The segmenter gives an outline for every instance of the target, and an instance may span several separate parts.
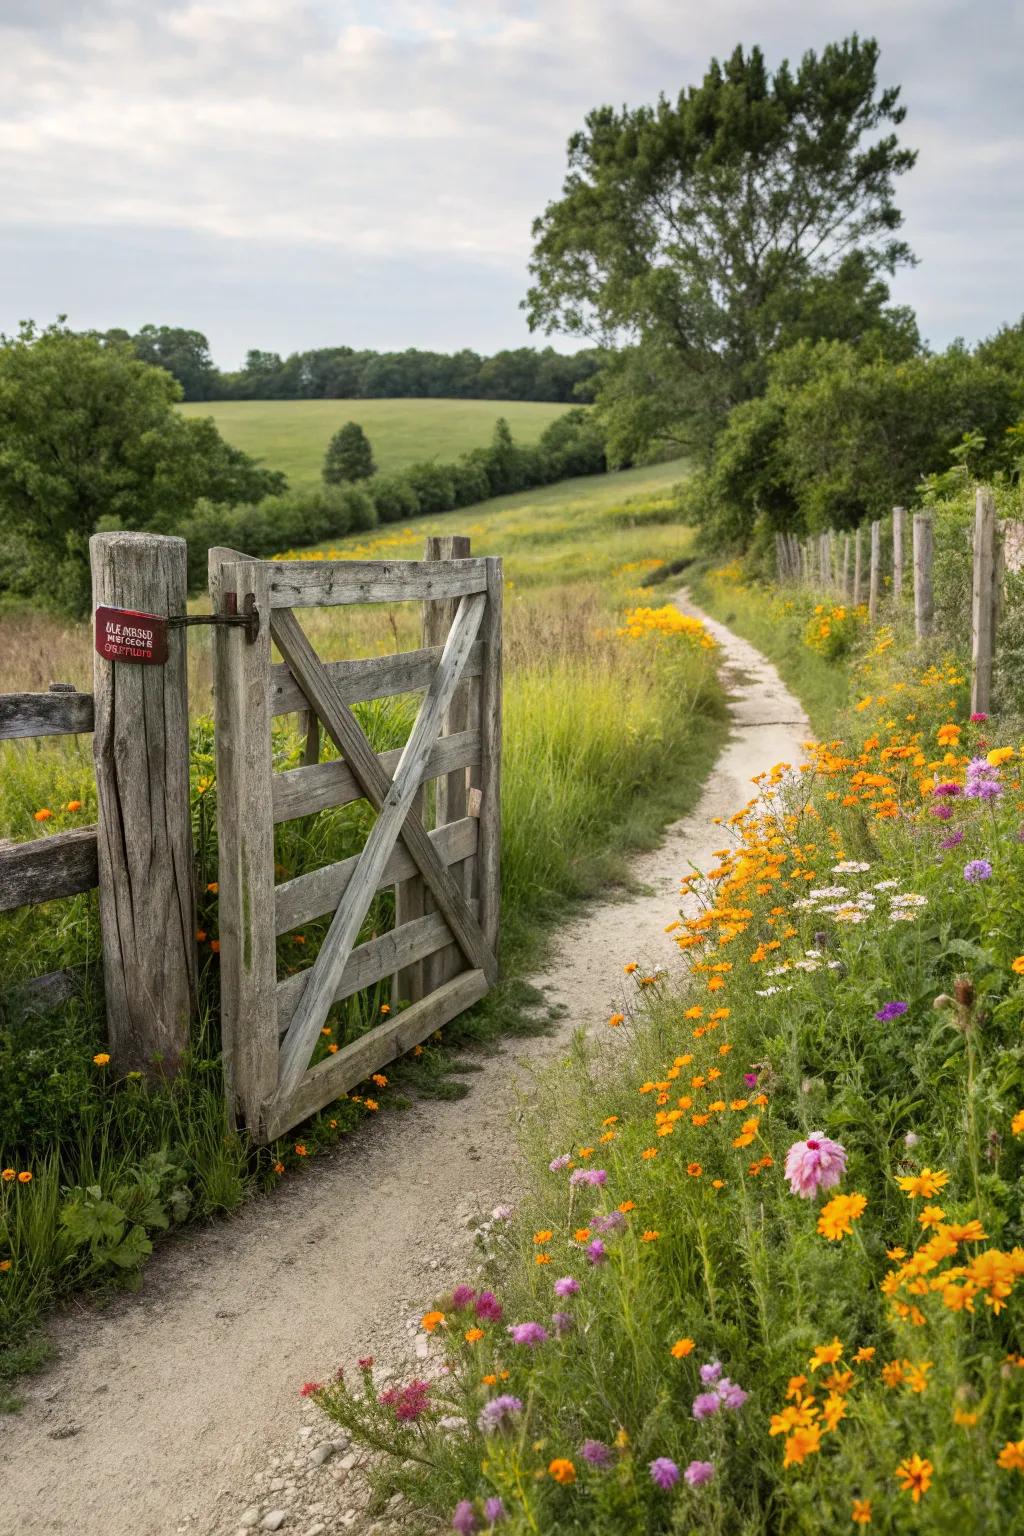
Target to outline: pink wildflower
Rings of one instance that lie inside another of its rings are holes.
[[[846,1170],[846,1152],[842,1145],[826,1137],[823,1133],[813,1132],[805,1141],[794,1143],[786,1154],[785,1175],[794,1194],[807,1199],[815,1197],[819,1190],[829,1188],[839,1183]]]

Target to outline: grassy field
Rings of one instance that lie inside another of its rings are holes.
[[[523,401],[392,399],[196,402],[180,407],[191,416],[212,416],[225,439],[262,462],[268,468],[285,472],[291,486],[298,488],[318,483],[325,451],[332,434],[350,420],[362,425],[371,442],[379,471],[387,473],[397,472],[420,460],[454,461],[461,452],[488,444],[496,419],[505,416],[517,441],[534,443],[548,425],[568,408],[564,405]]]

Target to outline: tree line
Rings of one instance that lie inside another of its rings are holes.
[[[553,347],[505,349],[487,357],[468,349],[447,353],[412,348],[386,353],[337,345],[292,353],[285,357],[273,351],[250,350],[240,371],[222,371],[214,364],[208,340],[202,332],[184,327],[147,324],[134,334],[120,327],[99,333],[101,341],[130,346],[138,360],[164,368],[181,384],[185,401],[366,398],[454,398],[576,403],[589,400],[591,384],[601,364],[596,349],[561,355]]]
[[[96,531],[129,528],[181,535],[189,541],[190,572],[198,584],[204,580],[206,552],[211,544],[232,545],[260,557],[420,514],[434,514],[575,475],[598,473],[607,468],[602,429],[590,410],[578,406],[554,418],[536,444],[520,445],[499,417],[489,446],[468,451],[452,464],[423,461],[396,475],[377,475],[371,446],[358,423],[349,422],[329,444],[321,487],[289,490],[285,475],[264,468],[222,439],[212,418],[186,416],[176,408],[183,388],[167,369],[140,360],[127,342],[73,331],[60,321],[42,330],[27,322],[14,337],[0,337],[0,596],[26,598],[69,613],[85,613],[90,601],[89,537]]]

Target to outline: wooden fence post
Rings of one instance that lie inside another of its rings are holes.
[[[435,785],[435,827],[467,816],[469,801],[466,769],[461,769],[438,778]],[[424,646],[443,646],[458,607],[458,599],[427,600],[423,605],[422,642]],[[461,962],[459,945],[453,944],[428,956],[422,963],[422,986],[426,992],[433,991],[458,972]],[[471,542],[465,535],[427,536],[425,541],[424,560],[445,560],[470,558]],[[467,730],[470,725],[470,689],[467,681],[463,681],[456,691],[445,716],[444,733],[451,734]],[[468,898],[473,894],[469,886],[472,865],[467,861],[460,872],[456,867],[452,871]],[[424,911],[434,911],[433,900],[424,893]]]
[[[933,555],[933,520],[930,512],[919,512],[914,514],[912,531],[913,545],[913,581],[916,640],[920,641],[932,634],[933,622],[933,586],[932,577]]]
[[[980,486],[977,491],[973,552],[972,610],[972,663],[971,712],[987,712],[990,705],[992,680],[995,553],[995,505],[993,492]]]
[[[854,566],[852,599],[854,606],[860,606],[862,598],[862,530],[858,524],[854,534]]]
[[[851,571],[850,566],[851,544],[850,534],[846,532],[843,538],[841,576],[841,586],[844,597],[849,600],[851,593]]]
[[[881,524],[878,519],[871,522],[871,539],[868,606],[869,610],[869,623],[873,628],[877,622],[881,561]]]
[[[167,635],[167,661],[161,666],[94,658],[94,758],[98,797],[98,877],[108,1038],[116,1070],[171,1074],[177,1070],[188,1044],[189,1022],[197,1001],[193,853],[190,807],[186,630],[173,627]],[[187,555],[185,539],[126,532],[94,534],[90,540],[93,604],[164,616],[186,613]]]
[[[898,601],[902,595],[902,581],[903,575],[906,509],[901,506],[894,506],[892,510],[892,535],[893,539],[892,564],[892,587],[894,600]]]

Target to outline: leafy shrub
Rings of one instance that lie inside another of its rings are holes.
[[[417,516],[420,511],[419,497],[411,483],[400,475],[387,476],[376,476],[366,487],[377,508],[378,518],[381,523],[390,523]]]
[[[428,462],[421,462],[411,466],[406,472],[406,478],[417,496],[421,515],[432,515],[452,510],[456,504],[456,494],[454,478],[450,467]]]

